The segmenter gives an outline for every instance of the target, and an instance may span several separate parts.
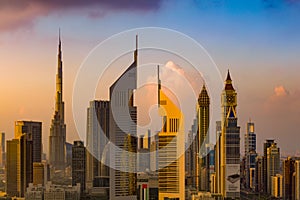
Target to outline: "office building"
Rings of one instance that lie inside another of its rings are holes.
[[[284,190],[284,198],[287,200],[292,200],[293,194],[293,186],[294,188],[293,181],[295,169],[295,159],[289,157],[283,161],[283,176],[284,184],[283,182]]]
[[[271,189],[271,193],[272,197],[274,197],[280,199],[283,197],[283,176],[280,174],[276,174],[276,175],[271,177],[272,181]]]
[[[158,133],[159,141],[159,153],[158,157],[159,169],[158,184],[159,196],[159,200],[172,199],[185,200],[185,167],[184,160],[185,162],[184,145],[185,138],[184,129],[184,117],[181,111],[165,94],[162,90],[159,77],[159,66],[158,68],[158,99],[159,113],[162,118],[162,127],[161,132]]]
[[[7,164],[6,170],[6,174],[7,178],[6,183],[7,184],[6,191],[7,195],[12,197],[13,196],[20,196],[20,186],[18,183],[18,178],[19,180],[18,173],[20,162],[20,140],[16,139],[14,139],[12,140],[7,141],[7,161],[6,166]]]
[[[294,199],[296,200],[300,200],[300,160],[296,160],[295,163],[294,181],[295,185],[294,194]]]
[[[197,151],[199,141],[196,139],[200,137],[195,137],[199,134],[197,134],[198,130],[197,119],[194,119],[192,124],[191,129],[188,134],[187,144],[189,145],[186,151],[185,152],[185,171],[186,176],[185,178],[186,186],[190,189],[200,190],[199,189],[199,174],[200,170],[196,170],[199,169],[199,151]]]
[[[268,166],[267,159],[267,150],[274,142],[274,140],[272,139],[268,139],[264,142],[263,149],[263,154],[264,152],[263,159],[263,191],[264,193],[268,193],[268,187],[267,183],[268,181],[267,170]]]
[[[197,109],[197,123],[198,127],[196,139],[197,148],[196,151],[199,152],[199,159],[197,159],[196,163],[196,167],[195,169],[197,174],[196,175],[196,188],[201,191],[208,191],[209,189],[209,158],[207,149],[207,145],[209,142],[209,133],[210,111],[210,99],[207,91],[205,86],[204,84],[198,98]]]
[[[109,138],[111,143],[110,154],[110,195],[110,199],[117,200],[136,199],[137,177],[136,178],[137,164],[137,135],[136,131],[137,117],[137,108],[135,104],[134,92],[137,88],[137,58],[138,54],[137,43],[137,36],[136,39],[136,49],[134,52],[134,61],[118,79],[111,85],[109,93],[110,99]]]
[[[258,156],[256,157],[255,166],[255,191],[261,193],[263,192],[263,182],[264,184],[263,177],[263,158],[262,156]]]
[[[280,148],[278,148],[276,143],[274,143],[268,148],[267,149],[267,193],[270,194],[271,194],[272,188],[271,189],[272,183],[272,176],[275,176],[280,173]]]
[[[0,135],[0,168],[3,168],[5,165],[5,154],[6,156],[5,151],[5,134],[3,131]]]
[[[78,184],[76,183],[80,183],[80,188],[82,194],[85,190],[85,186],[86,168],[86,150],[82,141],[74,141],[74,143],[72,149],[72,185],[75,186]]]
[[[44,168],[45,168],[43,163],[34,162],[33,165],[33,185],[36,185],[41,184],[39,185],[44,185],[45,181],[45,172]]]
[[[23,134],[27,136],[26,137],[27,141],[32,141],[32,158],[33,158],[32,162],[41,162],[42,160],[42,151],[43,153],[42,144],[42,122],[30,121],[16,121],[15,124],[15,138],[20,138]]]
[[[95,100],[90,102],[90,106],[87,110],[87,131],[86,160],[86,184],[87,190],[93,190],[97,189],[98,193],[101,193],[103,197],[109,199],[109,173],[108,160],[106,155],[107,149],[107,144],[109,141],[109,101],[103,101]]]
[[[245,180],[246,188],[254,190],[254,185],[250,183],[253,183],[253,174],[250,173],[250,169],[252,169],[252,173],[255,168],[255,160],[257,156],[256,149],[256,136],[254,128],[254,123],[250,121],[249,121],[246,126],[247,128],[245,136],[245,159],[246,157],[245,164]]]

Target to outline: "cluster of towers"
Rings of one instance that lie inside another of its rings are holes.
[[[109,100],[92,100],[87,110],[87,124],[86,147],[82,141],[74,141],[73,145],[66,143],[66,127],[64,113],[63,90],[63,68],[61,44],[61,40],[59,36],[55,107],[54,113],[51,123],[49,141],[49,165],[42,162],[42,123],[30,121],[17,121],[15,125],[15,138],[7,142],[7,193],[12,196],[24,196],[29,183],[46,185],[46,181],[58,176],[65,176],[66,166],[71,165],[72,186],[80,183],[80,194],[87,194],[98,195],[107,199],[162,199],[187,199],[187,190],[194,193],[209,192],[216,198],[241,198],[242,190],[280,195],[280,150],[274,140],[267,140],[264,144],[264,156],[258,156],[256,150],[256,136],[253,122],[247,123],[247,131],[245,135],[245,155],[241,162],[240,147],[240,128],[237,121],[237,94],[233,86],[229,70],[227,75],[221,97],[221,118],[216,123],[216,144],[211,144],[209,131],[212,124],[210,120],[210,101],[209,92],[204,84],[199,95],[196,108],[196,117],[187,139],[190,146],[185,151],[185,140],[184,115],[180,109],[163,91],[158,69],[157,105],[161,122],[161,128],[153,138],[150,131],[139,142],[137,131],[137,109],[135,105],[134,92],[137,88],[138,51],[137,40],[132,63],[114,83],[109,87]],[[296,185],[300,161],[290,158],[284,162],[285,178],[286,196],[296,195]],[[72,152],[72,157],[68,159],[68,152]],[[144,170],[140,173],[141,165]]]

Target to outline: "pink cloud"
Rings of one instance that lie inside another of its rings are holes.
[[[65,13],[70,10],[79,10],[86,13],[82,13],[93,18],[98,17],[103,17],[105,11],[110,11],[118,10],[131,11],[140,11],[154,10],[158,9],[160,5],[162,0],[154,0],[150,1],[146,0],[117,0],[113,1],[107,0],[84,0],[86,1],[78,0],[30,0],[26,1],[10,0],[0,0],[0,31],[7,30],[15,29],[16,28],[32,26],[35,20],[39,17],[45,16],[50,14],[63,11]],[[86,11],[85,8],[97,9],[97,12],[93,11]]]

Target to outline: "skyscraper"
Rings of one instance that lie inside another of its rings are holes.
[[[184,200],[185,198],[185,188],[184,179],[185,181],[184,146],[185,137],[184,130],[184,117],[181,111],[165,94],[161,89],[160,81],[159,76],[159,67],[158,70],[158,97],[159,113],[162,118],[162,127],[161,132],[158,133],[159,139],[159,153],[158,157],[159,169],[159,175],[158,179],[159,185],[159,200],[171,199]]]
[[[33,185],[37,185],[39,184],[44,185],[45,181],[45,172],[44,168],[45,168],[43,163],[34,162],[33,165]]]
[[[271,183],[271,195],[276,198],[279,199],[281,199],[283,196],[283,176],[281,174],[277,174],[271,177],[272,182]],[[283,199],[287,200],[286,198]]]
[[[207,146],[209,142],[209,133],[210,109],[210,99],[207,92],[205,85],[204,84],[198,98],[197,111],[197,122],[198,127],[196,139],[197,141],[197,149],[196,149],[199,154],[200,158],[196,160],[196,176],[198,180],[196,180],[196,187],[198,190],[207,191],[209,190],[209,158],[207,150]]]
[[[196,136],[198,135],[198,130],[197,119],[194,119],[190,130],[189,131],[187,140],[190,145],[186,150],[185,153],[185,162],[186,186],[188,186],[196,189],[199,190],[199,176],[200,170],[198,170],[199,168],[199,151],[197,151],[199,142],[197,138],[201,138]]]
[[[274,142],[274,140],[272,139],[267,139],[264,143],[263,147],[263,151],[264,155],[263,156],[263,192],[266,193],[267,193],[268,188],[267,183],[268,180],[267,175],[267,170],[268,166],[267,159],[267,150]]]
[[[222,194],[221,193],[221,144],[222,128],[221,121],[216,121],[216,144],[214,149],[215,151],[215,188],[213,188],[214,193]]]
[[[254,173],[249,173],[252,172],[250,171],[255,172],[255,160],[257,155],[256,150],[256,136],[254,128],[254,123],[250,121],[247,124],[247,128],[245,136],[245,156],[246,160],[245,165],[246,187],[252,189],[254,189],[254,185],[249,183],[253,180],[254,177],[251,175],[254,175]]]
[[[87,110],[87,140],[86,151],[87,149],[86,157],[87,155],[86,164],[86,184],[88,189],[95,187],[107,198],[109,198],[109,168],[107,165],[108,163],[105,150],[108,142],[109,142],[109,101],[101,101],[95,100],[90,102],[90,106]]]
[[[80,189],[81,193],[83,193],[85,189],[85,182],[86,172],[85,168],[86,164],[86,150],[82,141],[74,141],[74,144],[72,148],[72,185],[75,186],[78,184],[76,183],[80,183]]]
[[[295,163],[295,191],[294,189],[295,193],[295,200],[300,200],[300,160],[296,160]]]
[[[32,153],[33,161],[31,162],[40,162],[43,160],[41,159],[43,150],[42,149],[42,122],[30,121],[16,121],[15,124],[15,138],[18,138],[24,134],[25,134],[28,141],[32,141]]]
[[[65,168],[66,158],[66,126],[64,117],[64,113],[63,90],[63,79],[62,58],[61,43],[60,34],[59,34],[58,57],[58,62],[56,80],[56,93],[55,110],[53,118],[51,122],[49,141],[49,161],[52,168],[62,170]]]
[[[4,167],[5,163],[5,134],[3,131],[0,135],[0,166],[1,168]]]
[[[7,141],[7,146],[8,150],[7,155],[8,155],[7,159],[7,191],[8,195],[23,197],[25,196],[26,189],[31,182],[32,184],[33,180],[33,142],[26,134],[23,134],[10,141]]]
[[[136,173],[137,135],[136,131],[137,117],[137,108],[135,105],[134,92],[137,87],[137,58],[138,54],[137,43],[137,35],[136,38],[136,49],[134,53],[134,61],[126,70],[110,87],[110,120],[109,132],[110,142],[115,145],[115,148],[111,148],[110,155],[110,199],[118,199],[122,200],[131,199],[136,199],[137,177]]]
[[[220,182],[221,194],[226,198],[240,198],[240,128],[237,124],[237,109],[236,111],[237,103],[237,93],[233,87],[232,82],[229,71],[225,82],[225,87],[223,91],[221,100],[222,106],[222,119],[221,123],[222,127],[222,134],[220,138],[221,142],[220,147]]]
[[[255,172],[255,191],[261,193],[263,190],[263,181],[264,183],[263,178],[263,158],[262,156],[258,156],[256,157]]]
[[[7,154],[6,173],[6,192],[8,196],[20,196],[20,186],[17,181],[18,181],[18,168],[20,160],[20,149],[19,151],[20,146],[20,142],[18,139],[15,139],[7,141]]]
[[[288,200],[292,200],[293,194],[293,177],[295,170],[295,159],[288,157],[287,159],[283,161],[283,176],[284,184],[283,182],[284,188],[284,199]]]
[[[272,181],[272,176],[275,176],[280,173],[280,148],[276,146],[278,145],[276,143],[272,143],[272,145],[268,148],[267,149],[267,193],[270,194],[271,194],[272,188],[271,189]]]
[[[20,177],[19,179],[21,183],[21,196],[24,196],[29,183],[33,183],[34,169],[38,169],[33,167],[33,163],[41,163],[42,159],[41,160],[43,150],[42,149],[42,122],[28,121],[15,121],[15,138],[20,140],[20,169],[19,167],[20,173]]]
[[[256,153],[256,136],[254,128],[254,123],[250,121],[247,124],[247,128],[245,136],[245,156],[248,152],[252,151],[255,151]]]

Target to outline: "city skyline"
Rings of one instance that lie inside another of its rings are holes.
[[[55,93],[55,81],[54,77],[56,66],[57,29],[60,25],[63,33],[65,82],[64,90],[65,92],[64,99],[66,106],[67,141],[79,140],[72,117],[71,106],[71,95],[77,69],[90,50],[95,46],[113,33],[131,28],[143,26],[161,26],[178,30],[194,38],[205,46],[217,64],[222,74],[229,68],[234,78],[237,91],[239,95],[238,117],[242,136],[246,131],[246,124],[249,118],[255,121],[258,145],[258,152],[262,153],[262,144],[265,139],[272,138],[276,139],[283,153],[294,154],[298,149],[296,144],[290,145],[290,137],[297,138],[297,126],[299,122],[300,94],[297,82],[299,71],[297,56],[299,49],[297,42],[299,29],[294,29],[294,25],[299,24],[298,4],[285,1],[278,3],[270,3],[269,7],[259,1],[255,1],[244,6],[239,4],[237,6],[241,11],[235,10],[225,3],[202,5],[199,0],[196,8],[191,9],[194,2],[184,3],[177,2],[173,4],[165,1],[158,1],[150,5],[142,4],[132,8],[109,7],[110,12],[106,15],[93,18],[85,14],[94,10],[86,5],[87,13],[76,13],[77,6],[64,7],[71,12],[64,14],[51,8],[46,16],[39,13],[31,13],[34,20],[29,20],[30,26],[19,26],[9,20],[1,23],[0,33],[1,52],[4,56],[0,63],[3,71],[0,78],[5,83],[0,87],[0,91],[5,94],[2,100],[0,123],[0,130],[6,133],[7,140],[13,138],[13,123],[17,120],[35,120],[43,122],[43,146],[47,153],[47,148],[51,116],[53,112],[53,97]],[[74,16],[84,22],[88,22],[87,28],[97,23],[95,32],[79,30],[79,26],[74,21],[70,20],[70,16]],[[114,22],[123,17],[128,24],[113,23],[112,28],[106,29],[105,33],[97,34],[109,21]],[[180,7],[189,8],[193,12],[189,13],[182,10],[182,18],[172,13],[164,13],[169,6],[175,11],[181,11]],[[244,23],[251,22],[261,16],[265,16],[262,21],[250,25],[249,32],[240,29],[245,27]],[[286,23],[282,29],[277,28],[278,22],[270,17],[283,19]],[[212,15],[212,8],[222,11],[220,16]],[[195,20],[185,24],[185,20],[191,18],[200,19],[201,17],[205,18],[199,21]],[[162,22],[152,23],[152,19],[164,17]],[[244,14],[240,12],[250,9],[254,14]],[[15,24],[14,28],[2,24],[9,22]],[[235,22],[231,22],[237,15],[242,17]],[[227,25],[237,32],[224,29]],[[224,33],[208,35],[218,30]],[[170,22],[174,19],[180,19],[177,24]],[[58,25],[56,20],[61,15],[62,19]],[[73,30],[78,30],[79,35],[72,34]],[[45,29],[43,23],[49,24],[49,28]],[[51,5],[37,5],[44,8]],[[17,55],[18,59],[13,59],[13,54]],[[143,19],[134,19],[139,15]],[[273,10],[282,12],[275,14]],[[28,94],[25,90],[33,91]],[[119,8],[123,12],[116,12]],[[140,12],[146,9],[146,13]],[[204,32],[200,28],[206,28]],[[100,95],[97,99],[103,99]],[[202,26],[196,28],[197,24]],[[253,52],[254,48],[258,52]]]

